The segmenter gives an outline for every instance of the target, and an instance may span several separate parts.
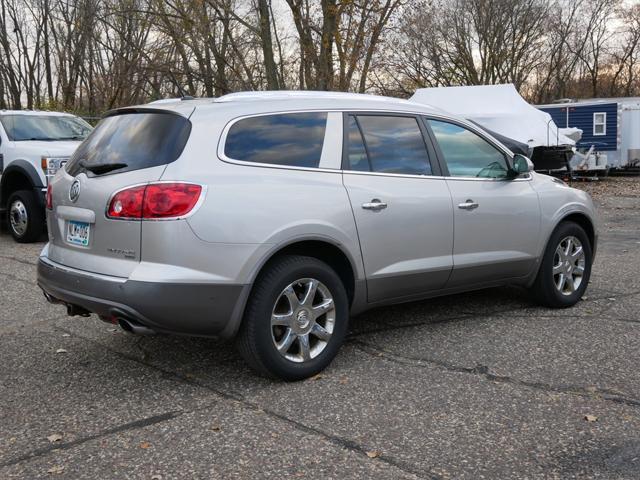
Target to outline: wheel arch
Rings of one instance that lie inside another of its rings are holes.
[[[251,279],[252,289],[261,272],[270,264],[285,255],[301,255],[316,258],[328,264],[338,275],[342,281],[346,291],[350,304],[353,303],[356,292],[357,269],[351,256],[338,244],[326,238],[320,237],[311,237],[307,238],[300,238],[292,240],[285,244],[279,246],[270,252],[259,262]]]
[[[236,335],[242,322],[248,299],[251,295],[259,275],[272,262],[284,255],[293,254],[313,257],[325,262],[335,270],[345,286],[351,310],[358,312],[364,309],[366,302],[366,282],[359,277],[356,261],[340,243],[328,237],[320,236],[294,238],[285,243],[275,246],[258,261],[255,268],[252,272],[230,321],[228,326],[220,336],[224,338],[230,338]]]
[[[43,188],[42,182],[35,169],[32,164],[24,160],[17,160],[12,162],[4,170],[0,182],[0,208],[6,208],[9,197],[13,192],[20,190],[32,190],[36,188]]]
[[[592,255],[595,256],[596,244],[596,235],[595,226],[593,222],[590,217],[582,212],[571,212],[562,217],[557,223],[552,231],[552,232],[556,230],[561,223],[566,222],[573,222],[581,226],[587,235],[590,245],[592,251]]]

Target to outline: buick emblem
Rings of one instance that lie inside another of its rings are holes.
[[[80,192],[80,184],[79,180],[76,179],[72,184],[69,191],[69,197],[70,201],[75,202],[78,200]]]

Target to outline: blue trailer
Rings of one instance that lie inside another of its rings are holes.
[[[635,167],[640,167],[640,97],[629,97],[625,98],[614,98],[567,101],[552,104],[536,106],[541,110],[551,115],[558,128],[568,128],[572,127],[582,129],[582,138],[577,142],[576,147],[579,151],[585,152],[592,148],[599,158],[606,157],[606,163],[609,168],[620,169]]]

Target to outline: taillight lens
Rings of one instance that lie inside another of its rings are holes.
[[[157,218],[178,217],[186,214],[191,211],[196,204],[201,194],[202,187],[199,185],[180,183],[161,183],[159,184],[151,184],[146,187],[145,195],[143,205],[143,218]]]
[[[142,216],[142,208],[145,190],[146,186],[138,186],[119,191],[112,198],[107,211],[107,216],[111,218],[131,218],[140,219]]]
[[[53,206],[52,193],[52,186],[50,183],[47,187],[46,194],[46,207],[47,209],[52,210]]]
[[[192,210],[199,200],[202,190],[200,185],[184,183],[156,183],[143,186],[133,187],[117,192],[111,200],[107,210],[107,217],[112,218],[153,219],[164,219],[184,216]]]

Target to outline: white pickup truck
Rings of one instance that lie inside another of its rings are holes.
[[[49,179],[63,166],[84,138],[92,131],[92,127],[82,119],[67,113],[36,111],[20,111],[0,110],[0,221],[6,221],[13,238],[18,242],[25,243],[37,240],[42,234],[45,228],[45,195]]]

